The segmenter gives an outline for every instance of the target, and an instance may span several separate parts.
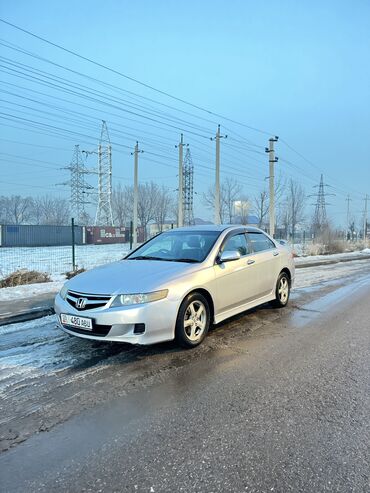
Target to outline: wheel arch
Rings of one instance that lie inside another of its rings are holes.
[[[287,267],[285,267],[280,271],[279,276],[283,273],[286,273],[288,277],[289,283],[290,286],[291,284],[292,277],[290,269]]]
[[[210,321],[212,325],[214,322],[214,302],[212,296],[209,291],[204,288],[193,288],[192,290],[187,293],[186,294],[181,302],[180,306],[187,297],[188,296],[195,293],[199,293],[205,297],[209,305],[210,313]]]

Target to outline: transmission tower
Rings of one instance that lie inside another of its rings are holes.
[[[85,209],[85,205],[89,204],[87,197],[88,195],[94,187],[86,183],[86,175],[91,173],[85,166],[79,146],[80,145],[75,145],[74,151],[70,165],[63,168],[70,170],[70,180],[62,184],[69,185],[71,192],[71,204],[72,214],[78,223],[82,224],[86,223],[88,216]]]
[[[102,126],[98,150],[98,202],[95,220],[95,225],[113,226],[112,201],[112,150],[107,125],[105,121],[102,121]]]
[[[326,197],[336,195],[325,191],[325,187],[329,185],[324,184],[323,175],[321,173],[320,184],[313,187],[319,189],[317,194],[310,195],[310,197],[316,197],[317,199],[315,206],[315,211],[312,226],[314,234],[318,234],[324,231],[324,230],[328,225],[328,221],[327,217],[326,206],[331,204],[326,203]]]
[[[194,192],[193,188],[193,184],[194,168],[190,150],[187,146],[185,157],[183,163],[183,200],[184,222],[185,225],[194,225],[193,200]]]

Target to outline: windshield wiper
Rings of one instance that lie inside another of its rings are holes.
[[[193,263],[199,263],[199,261],[194,259],[188,258],[181,258],[177,259],[166,259],[166,260],[174,262],[178,262]]]
[[[126,260],[165,260],[165,259],[153,256],[138,256],[134,257],[130,257]]]
[[[134,257],[130,257],[126,260],[154,260],[170,262],[177,262],[196,263],[200,263],[197,260],[189,258],[181,258],[177,259],[163,258],[152,256],[138,256]]]

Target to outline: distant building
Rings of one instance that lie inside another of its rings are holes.
[[[252,214],[248,214],[245,216],[239,216],[237,215],[233,217],[233,224],[241,224],[253,226],[258,226],[259,222],[259,221],[258,217]]]
[[[148,230],[149,237],[152,237],[156,235],[161,232],[169,230],[174,228],[178,226],[177,225],[176,221],[165,220],[167,221],[163,224],[161,230],[156,223],[150,223],[147,228]]]
[[[194,224],[197,225],[212,225],[213,223],[213,222],[201,219],[202,218],[197,217],[195,218],[194,219]]]

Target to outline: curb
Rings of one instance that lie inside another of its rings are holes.
[[[25,322],[36,319],[46,316],[54,314],[54,309],[51,305],[50,307],[46,307],[34,309],[24,312],[2,318],[0,316],[0,326],[10,325],[9,324]],[[303,263],[303,262],[295,265],[296,269],[306,268],[318,266],[334,264],[348,262],[358,260],[370,260],[370,255],[363,254],[357,256],[339,259],[327,260],[320,260]]]
[[[51,315],[55,313],[53,307],[46,307],[44,308],[31,310],[2,318],[0,318],[0,326],[10,325],[9,324],[25,322],[36,319],[41,318],[45,316]]]

